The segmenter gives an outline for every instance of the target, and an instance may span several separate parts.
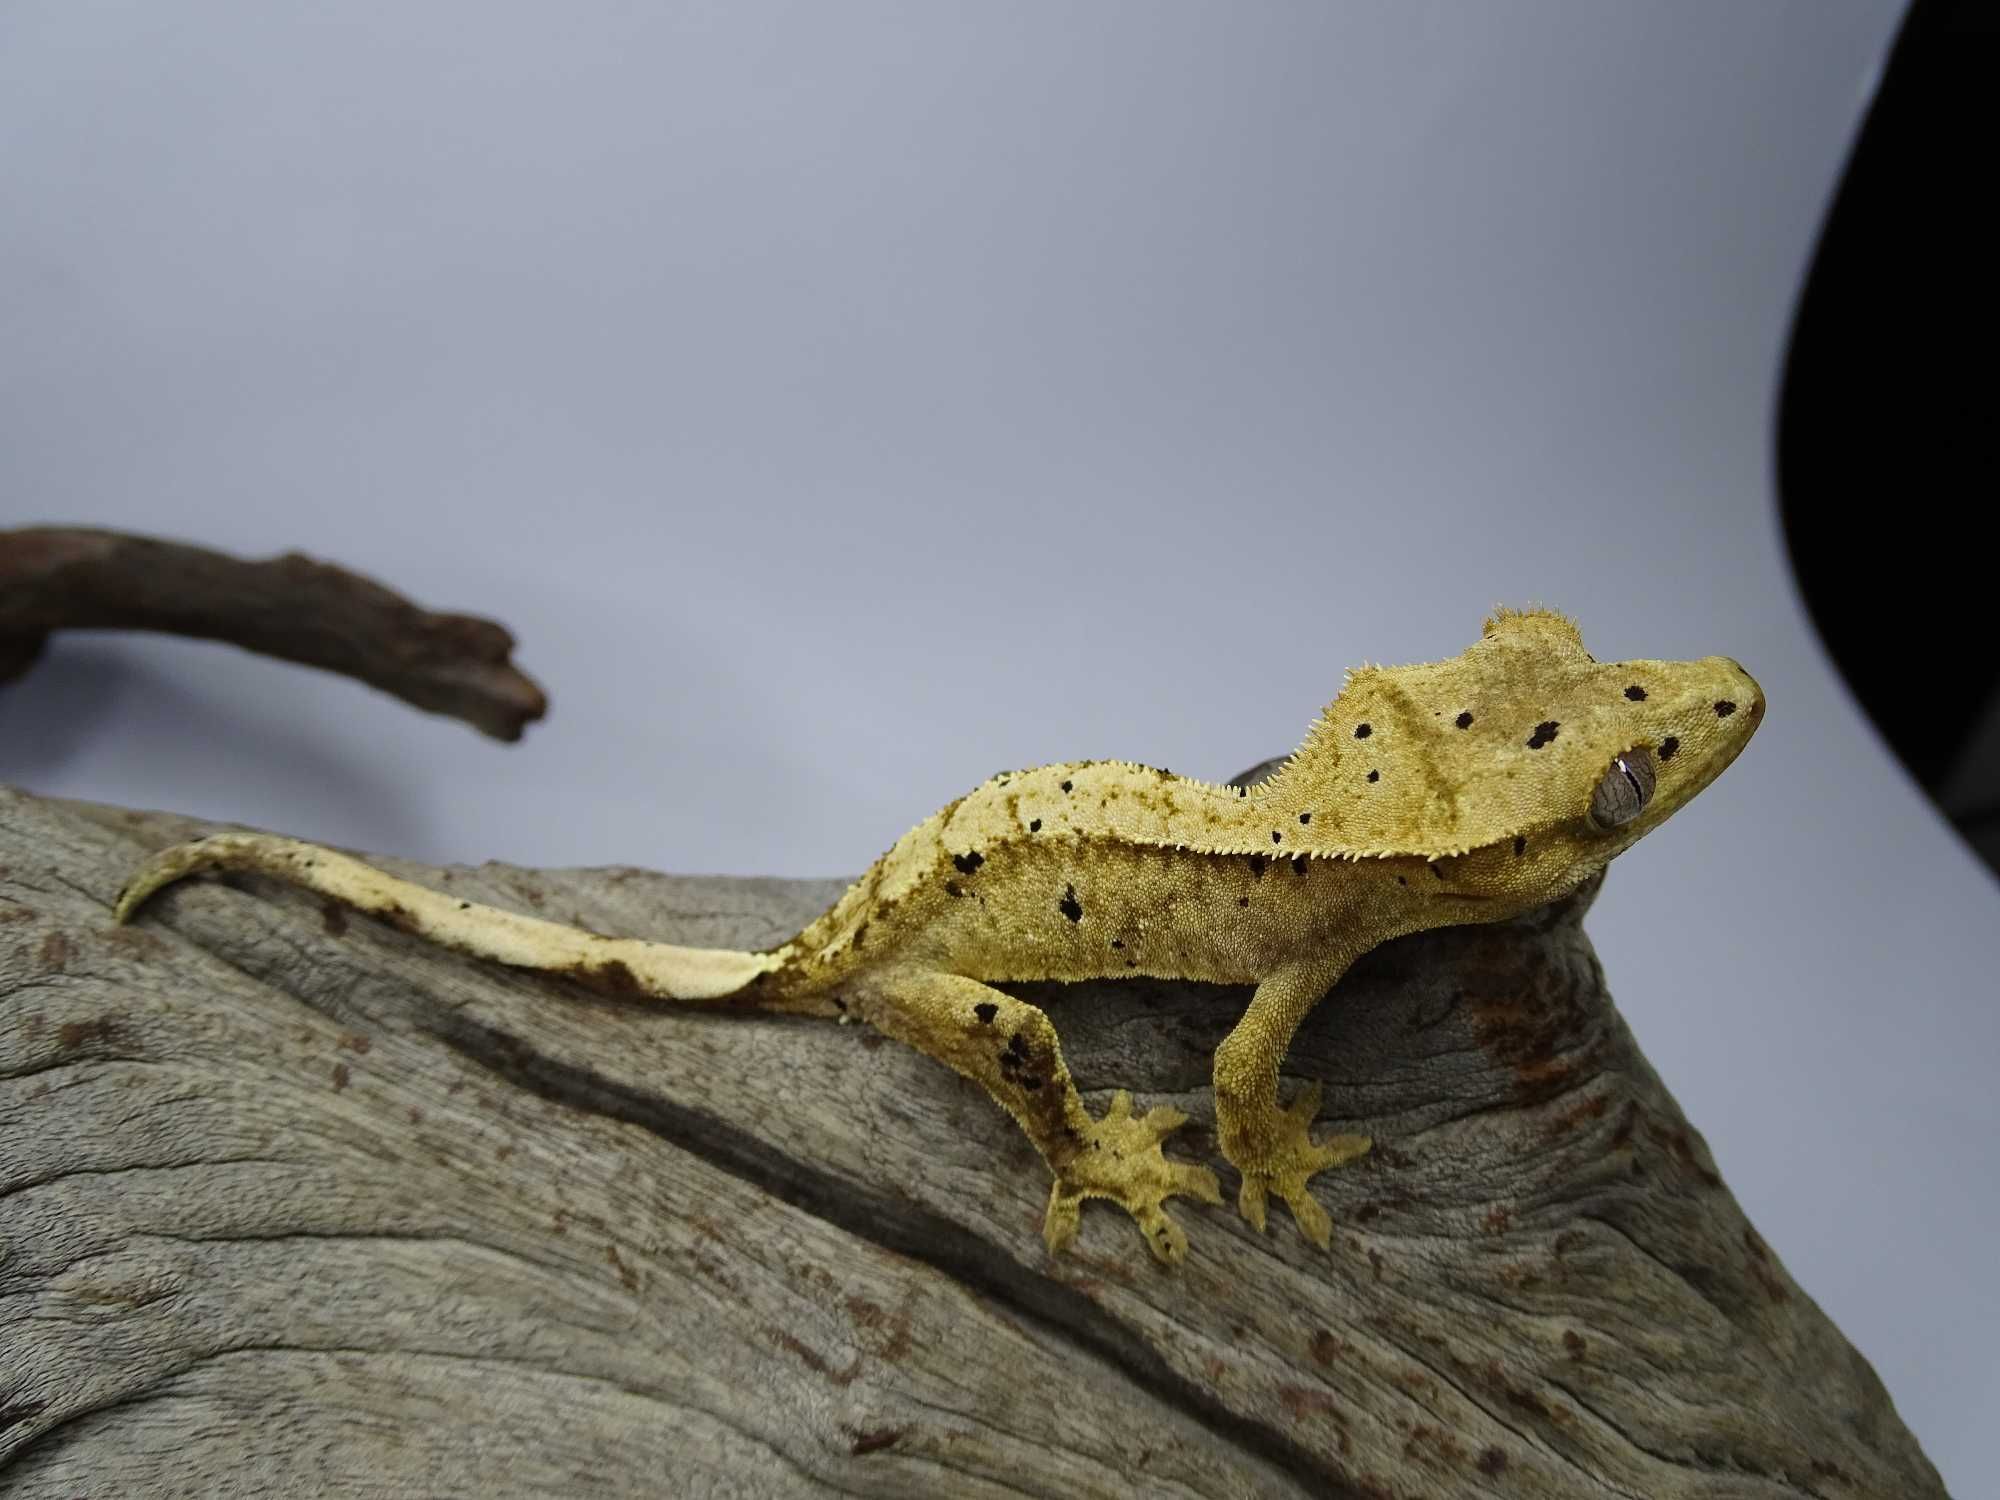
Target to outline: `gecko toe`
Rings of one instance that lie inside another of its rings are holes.
[[[1246,1175],[1239,1186],[1238,1207],[1241,1217],[1250,1224],[1260,1235],[1266,1230],[1266,1187],[1262,1180]]]
[[[1314,1171],[1344,1165],[1367,1154],[1372,1147],[1372,1138],[1364,1135],[1350,1134],[1337,1134],[1311,1146],[1309,1152],[1310,1170]]]
[[[1070,1189],[1059,1179],[1052,1186],[1043,1226],[1044,1241],[1050,1253],[1061,1253],[1075,1238],[1079,1227],[1081,1194]]]
[[[1295,1190],[1282,1191],[1282,1196],[1303,1234],[1319,1249],[1324,1250],[1330,1247],[1332,1223],[1330,1217],[1311,1195],[1302,1180]]]
[[[1218,1205],[1223,1201],[1219,1180],[1215,1172],[1207,1167],[1175,1162],[1169,1162],[1172,1185],[1168,1193],[1188,1196],[1213,1205]]]

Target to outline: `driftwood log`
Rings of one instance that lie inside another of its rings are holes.
[[[0,1491],[26,1497],[296,1492],[517,1495],[1924,1497],[1944,1490],[1875,1376],[1760,1239],[1612,1006],[1581,922],[1590,893],[1518,922],[1430,933],[1377,950],[1308,1021],[1289,1069],[1327,1082],[1326,1127],[1372,1131],[1376,1151],[1315,1185],[1338,1224],[1332,1253],[1315,1252],[1283,1216],[1260,1238],[1226,1208],[1178,1202],[1190,1259],[1163,1271],[1115,1209],[1087,1206],[1077,1253],[1050,1259],[1037,1234],[1048,1182],[1022,1137],[973,1085],[862,1028],[631,1005],[459,958],[288,888],[248,878],[175,886],[128,929],[109,926],[109,902],[143,852],[203,830],[188,820],[0,794]],[[836,893],[836,883],[677,878],[631,870],[429,869],[381,863],[480,900],[674,942],[761,946],[785,937]],[[1094,1107],[1118,1084],[1196,1117],[1173,1144],[1213,1159],[1208,1056],[1242,1006],[1243,991],[1138,981],[1030,991],[1050,1009]]]
[[[296,552],[254,562],[180,542],[97,529],[45,527],[0,531],[0,685],[27,672],[38,659],[51,632],[72,629],[142,629],[227,642],[251,651],[356,678],[419,708],[461,719],[491,737],[511,742],[547,709],[541,688],[511,664],[513,637],[502,625],[482,617],[427,611],[369,578]]]

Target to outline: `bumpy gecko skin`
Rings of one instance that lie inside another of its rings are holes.
[[[604,937],[439,894],[320,847],[262,835],[223,835],[166,850],[144,864],[118,902],[120,922],[163,885],[204,868],[276,875],[468,954],[659,999],[864,1021],[978,1081],[1023,1128],[1055,1175],[1043,1231],[1051,1251],[1073,1238],[1082,1199],[1102,1196],[1126,1208],[1162,1261],[1182,1259],[1186,1237],[1162,1207],[1174,1195],[1221,1201],[1212,1171],[1166,1157],[1161,1143],[1185,1118],[1167,1107],[1136,1116],[1122,1090],[1099,1119],[1080,1100],[1047,1015],[994,985],[1137,975],[1257,985],[1249,1007],[1213,1058],[1220,1148],[1240,1174],[1239,1211],[1261,1231],[1271,1194],[1285,1203],[1309,1240],[1327,1246],[1331,1221],[1308,1191],[1313,1174],[1367,1152],[1367,1136],[1311,1137],[1319,1085],[1280,1106],[1278,1069],[1300,1021],[1359,955],[1392,938],[1434,927],[1502,920],[1564,896],[1695,796],[1741,752],[1765,709],[1760,688],[1733,660],[1595,662],[1568,619],[1541,611],[1496,614],[1471,649],[1443,663],[1355,670],[1278,774],[1254,789],[1217,786],[1127,762],[1075,762],[1000,774],[911,829],[824,914],[777,950],[751,954]]]

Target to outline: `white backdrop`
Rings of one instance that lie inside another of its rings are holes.
[[[856,872],[919,816],[1002,766],[1121,755],[1219,777],[1289,747],[1350,664],[1455,653],[1494,603],[1552,602],[1578,615],[1599,657],[1734,654],[1761,678],[1771,713],[1751,751],[1693,808],[1619,864],[1589,924],[1621,1004],[1770,1243],[1877,1367],[1954,1491],[2000,1494],[1996,1172],[2000,896],[1857,716],[1805,627],[1779,548],[1771,489],[1774,378],[1811,240],[1899,14],[1888,0],[1624,5],[794,4],[63,2],[0,9],[0,522],[95,522],[263,554],[294,546],[372,573],[429,605],[499,616],[553,696],[553,717],[510,750],[338,680],[193,643],[72,637],[0,701],[0,776],[38,791],[173,808],[416,857],[807,875]]]

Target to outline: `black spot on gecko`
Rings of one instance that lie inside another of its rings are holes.
[[[1358,739],[1368,738],[1372,733],[1372,725],[1366,722],[1362,722],[1355,727],[1354,737]]]
[[[1280,843],[1282,839],[1281,831],[1273,830],[1271,835],[1274,843]]]
[[[1020,1033],[1016,1032],[1009,1038],[1006,1055],[1010,1057],[1017,1063],[1025,1061],[1028,1055],[1028,1049]]]
[[[1118,939],[1113,939],[1110,943],[1110,947],[1115,950],[1119,950],[1123,948],[1122,940]]]
[[[1738,706],[1731,700],[1719,700],[1714,705],[1714,710],[1718,718],[1725,718],[1733,714]]]
[[[865,946],[866,939],[869,923],[864,920],[856,929],[852,942],[854,949],[858,950]]]
[[[1243,785],[1239,785],[1237,789],[1239,797],[1247,797],[1247,786]]]
[[[1407,880],[1405,876],[1398,875],[1396,878],[1399,886],[1407,886]]]
[[[1268,858],[1262,854],[1248,856],[1247,863],[1254,878],[1261,879],[1268,863]]]
[[[1057,906],[1061,914],[1073,923],[1079,923],[1083,915],[1083,909],[1076,897],[1073,885],[1068,885],[1064,896]]]
[[[1249,898],[1246,896],[1239,896],[1237,903],[1240,908],[1247,908],[1249,904]]]
[[[1525,742],[1528,749],[1539,749],[1554,741],[1560,726],[1558,721],[1544,721],[1537,725],[1532,736]]]
[[[472,903],[468,901],[461,901],[457,908],[462,911],[470,909]]]
[[[1030,1093],[1038,1091],[1042,1086],[1043,1080],[1036,1076],[1030,1075],[1024,1075],[1018,1080],[1022,1089]]]
[[[1290,862],[1295,874],[1302,875],[1306,874],[1309,861],[1307,856],[1302,854],[1293,857]]]
[[[953,856],[953,862],[955,866],[961,873],[972,874],[984,863],[984,857],[978,851],[969,851],[966,853]]]
[[[1462,711],[1454,721],[1456,727],[1462,730],[1470,728],[1474,720],[1474,716],[1468,711]]]
[[[997,1004],[992,1002],[982,1002],[975,1005],[974,1011],[981,1024],[992,1024],[997,1015]]]
[[[1371,769],[1367,774],[1366,780],[1371,784],[1378,782],[1380,778],[1380,774],[1378,769]]]
[[[1658,759],[1662,762],[1671,760],[1678,750],[1679,742],[1676,737],[1668,736],[1658,747]]]
[[[1060,785],[1060,790],[1066,794],[1071,792],[1073,788],[1073,782],[1069,780],[1064,780]]]
[[[1430,871],[1438,880],[1442,881],[1445,877],[1440,865],[1434,861],[1428,864]]]
[[[948,896],[955,898],[963,897],[964,890],[954,881],[946,880],[943,887]]]
[[[1306,825],[1310,823],[1312,815],[1310,811],[1302,812],[1298,815],[1298,820],[1301,825]]]
[[[1513,842],[1513,854],[1518,857],[1524,853],[1526,846],[1526,840],[1524,836],[1516,836]]]
[[[1646,701],[1648,695],[1643,687],[1636,685],[1632,685],[1625,688],[1624,695],[1629,701],[1638,702]]]
[[[1038,832],[1042,826],[1042,821],[1039,817],[1031,820],[1028,826],[1031,833]]]

